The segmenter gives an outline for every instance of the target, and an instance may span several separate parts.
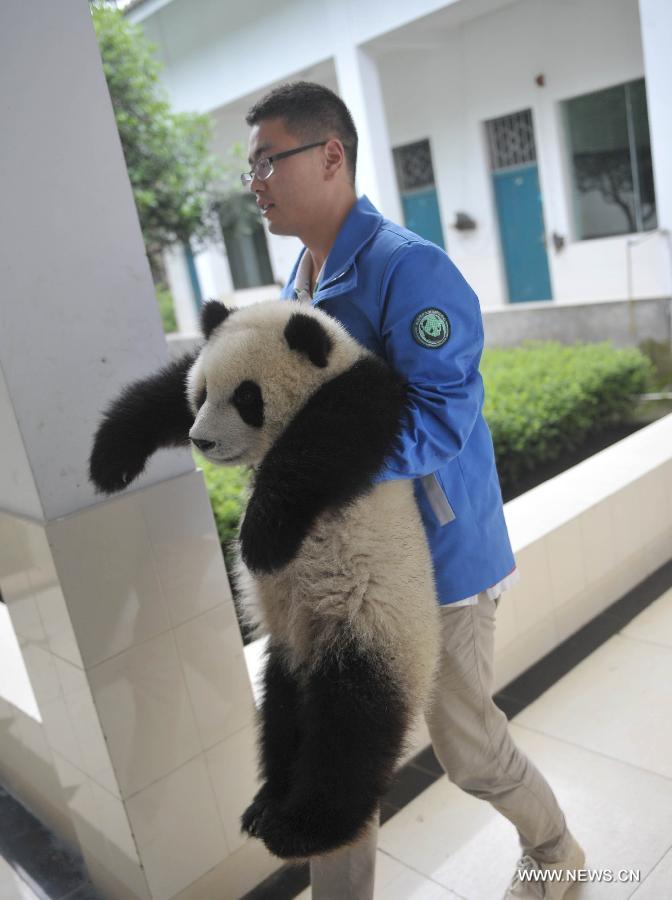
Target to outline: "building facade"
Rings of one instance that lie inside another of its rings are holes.
[[[664,35],[672,36],[672,6],[665,0],[477,0],[357,3],[351,0],[319,8],[306,0],[254,0],[245,4],[207,0],[141,0],[128,8],[128,18],[141,22],[165,66],[164,80],[176,109],[210,112],[215,119],[216,151],[225,156],[236,142],[247,143],[246,111],[261,95],[282,82],[300,79],[319,81],[338,92],[351,109],[360,135],[357,188],[389,216],[443,246],[477,292],[484,309],[529,302],[585,302],[669,295],[672,276],[672,175],[671,70]],[[299,240],[270,235],[259,222],[258,230],[242,236],[224,228],[221,242],[194,256],[202,296],[235,295],[238,302],[272,294],[288,275],[299,248]],[[182,328],[194,326],[198,301],[186,257],[180,251],[168,263]]]

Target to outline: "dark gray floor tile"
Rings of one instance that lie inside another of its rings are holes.
[[[442,776],[445,774],[443,769],[435,754],[431,745],[420,753],[413,757],[409,764],[438,776]]]
[[[308,887],[310,883],[310,872],[308,864],[302,864],[298,866],[288,865],[282,867],[278,872],[274,873],[241,898],[241,900],[291,900]]]
[[[90,882],[87,882],[70,894],[69,894],[62,900],[104,900],[95,890],[93,886]]]
[[[39,886],[49,900],[61,900],[88,880],[82,861],[74,857],[71,852],[53,833],[41,825],[35,828],[18,835],[2,834],[2,854],[9,864],[26,872],[32,882]]]
[[[4,789],[0,786],[0,848],[2,844],[2,835],[11,835],[17,837],[39,826],[38,820],[22,805]]]
[[[395,777],[391,786],[384,796],[384,801],[395,808],[399,809],[407,804],[435,782],[439,776],[437,774],[428,772],[411,764],[407,764],[401,768]]]

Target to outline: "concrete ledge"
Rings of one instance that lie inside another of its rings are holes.
[[[672,557],[672,415],[668,415],[506,504],[505,514],[522,581],[504,594],[498,608],[495,674],[496,692]]]
[[[483,309],[485,347],[499,347],[518,346],[523,339],[556,340],[563,343],[611,341],[618,347],[635,346],[645,339],[670,342],[672,338],[672,300],[668,297],[646,299],[581,302],[542,302],[511,304],[495,309]]]

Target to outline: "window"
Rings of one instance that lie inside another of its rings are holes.
[[[563,108],[572,180],[575,232],[580,240],[656,229],[657,225],[645,86],[644,78],[565,101]]]
[[[536,162],[536,151],[531,110],[530,109],[490,120],[486,123],[490,155],[491,169],[496,171]]]

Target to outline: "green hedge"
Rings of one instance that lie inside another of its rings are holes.
[[[238,523],[245,504],[246,496],[246,489],[249,477],[246,467],[237,467],[227,468],[210,463],[202,456],[194,451],[193,456],[197,466],[202,469],[213,510],[220,540],[223,545],[236,536]]]
[[[519,347],[508,349],[489,349],[484,352],[481,365],[486,395],[484,414],[492,432],[501,484],[504,490],[530,470],[578,447],[590,433],[627,418],[633,407],[636,395],[646,390],[653,373],[653,366],[649,359],[637,349],[615,349],[610,343],[565,345],[554,342],[525,342]],[[211,465],[198,454],[193,454],[197,464],[203,470],[221,541],[225,545],[234,536],[244,504],[248,473],[243,467],[228,469]]]
[[[484,352],[481,368],[485,386],[486,398],[483,412],[492,433],[500,479],[503,489],[515,484],[516,480],[534,468],[580,446],[589,434],[626,419],[634,407],[637,394],[645,391],[653,375],[653,367],[649,359],[637,349],[617,349],[608,342],[568,345],[552,342],[525,341],[519,347],[507,349],[491,349]]]

